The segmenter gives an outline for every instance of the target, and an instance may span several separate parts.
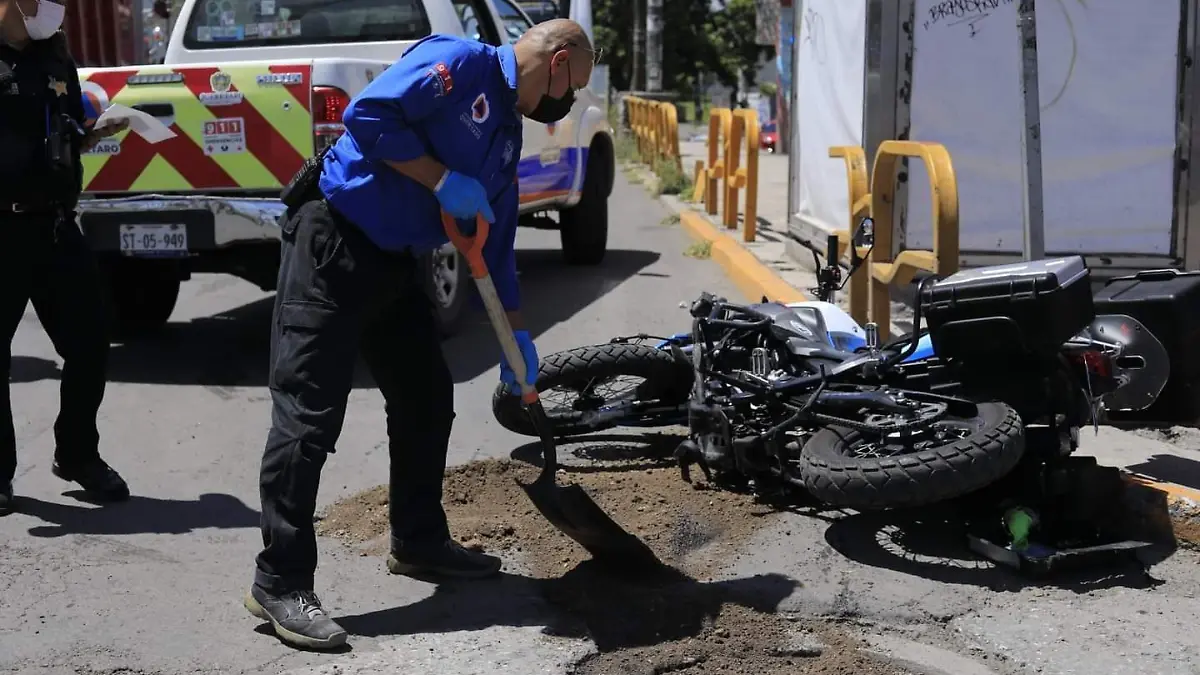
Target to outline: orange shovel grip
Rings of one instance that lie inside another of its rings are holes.
[[[443,210],[441,216],[444,229],[451,242],[465,259],[473,278],[479,279],[488,275],[487,267],[483,257],[483,250],[488,234],[490,224],[481,213],[476,215],[476,234],[469,236],[463,233],[452,216]]]

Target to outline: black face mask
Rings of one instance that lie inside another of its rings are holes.
[[[575,93],[573,89],[568,88],[567,92],[560,98],[555,98],[549,95],[550,82],[548,82],[547,93],[542,95],[536,107],[526,116],[535,121],[545,124],[555,123],[566,117],[572,109],[575,99]],[[571,79],[569,61],[567,67],[569,80]]]

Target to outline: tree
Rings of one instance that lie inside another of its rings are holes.
[[[608,66],[611,87],[617,91],[629,90],[633,75],[631,68],[632,38],[634,21],[633,2],[629,0],[592,0],[593,27],[596,46],[604,51],[603,60]],[[560,0],[566,3],[570,0]]]
[[[696,73],[711,68],[716,62],[716,55],[708,39],[706,25],[711,13],[709,0],[664,0],[663,68],[664,88],[668,90],[688,90],[694,85]],[[594,0],[592,4],[595,39],[598,46],[604,50],[604,60],[609,66],[609,76],[613,87],[618,90],[629,90],[633,78],[631,58],[635,21],[644,24],[645,16],[635,17],[633,0]]]
[[[713,0],[664,0],[663,68],[664,88],[671,91],[690,92],[695,87],[698,72],[711,72],[727,86],[737,86],[739,73],[744,75],[748,83],[753,84],[760,56],[764,49],[755,43],[756,13],[754,0],[718,0],[715,12]],[[635,21],[644,22],[645,16],[635,16],[633,0],[592,0],[595,41],[604,52],[604,62],[608,65],[611,85],[616,90],[629,90],[632,82],[632,50]],[[773,51],[768,47],[769,57],[773,57]]]
[[[704,71],[711,71],[718,61],[716,52],[710,40],[706,27],[712,15],[711,0],[664,0],[663,68],[664,88],[682,92],[690,92],[697,83],[697,73]]]
[[[722,7],[720,11],[712,12],[706,26],[707,38],[716,56],[712,69],[725,86],[737,87],[739,73],[743,76],[747,85],[754,84],[760,57],[765,51],[768,58],[774,58],[774,49],[756,44],[756,10],[754,0],[717,0]]]

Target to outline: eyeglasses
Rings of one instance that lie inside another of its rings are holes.
[[[590,53],[592,57],[592,65],[594,66],[599,64],[603,55],[603,49],[590,49],[573,42],[569,42],[559,46],[559,50],[565,47],[572,47]]]

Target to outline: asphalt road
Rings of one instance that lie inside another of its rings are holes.
[[[172,326],[158,341],[115,347],[109,392],[101,416],[104,453],[129,479],[136,496],[129,504],[99,509],[80,502],[49,472],[59,363],[31,311],[14,339],[12,389],[21,460],[16,483],[22,512],[0,519],[0,671],[26,674],[349,673],[563,673],[591,648],[587,643],[542,635],[549,607],[522,585],[500,582],[474,593],[437,591],[430,584],[387,575],[377,557],[361,557],[332,542],[323,542],[317,591],[352,633],[353,652],[329,655],[294,652],[259,631],[240,603],[259,547],[256,473],[270,414],[265,388],[270,297],[237,280],[213,276],[189,282]],[[757,536],[721,578],[778,572],[798,582],[780,609],[846,619],[876,633],[873,648],[940,675],[1200,673],[1200,634],[1192,625],[1200,609],[1200,581],[1194,553],[1179,553],[1153,569],[1154,583],[1134,574],[1085,583],[1033,586],[966,556],[946,552],[933,534],[863,517],[831,521],[796,514]],[[705,289],[736,296],[715,265],[681,255],[689,243],[656,202],[622,181],[611,200],[610,258],[598,269],[569,268],[560,263],[555,232],[522,231],[518,240],[530,322],[542,353],[605,340],[617,332],[676,331],[687,324],[679,304]],[[506,455],[526,441],[498,427],[489,414],[498,351],[481,320],[444,345],[459,383],[451,462]],[[325,467],[321,505],[381,482],[387,467],[382,400],[364,375],[355,388],[339,451]]]
[[[266,385],[271,296],[233,277],[205,275],[187,283],[168,332],[156,341],[114,346],[108,391],[100,421],[104,456],[128,478],[135,496],[129,504],[100,509],[76,500],[50,470],[60,362],[30,308],[14,340],[11,391],[20,457],[15,485],[21,511],[0,520],[0,672],[143,672],[147,673],[262,672],[328,662],[329,658],[291,652],[253,629],[259,622],[247,615],[239,600],[252,579],[253,557],[259,547],[257,471],[270,414]],[[561,263],[557,232],[521,230],[518,241],[526,319],[542,354],[606,340],[616,334],[687,329],[688,316],[678,305],[706,289],[737,297],[715,264],[682,255],[689,243],[678,226],[663,222],[667,211],[638,188],[621,181],[611,199],[609,254],[600,268],[575,268]],[[492,418],[489,400],[498,377],[498,348],[481,313],[444,347],[458,383],[451,463],[507,454],[527,441],[504,430]],[[321,505],[378,484],[388,472],[383,402],[364,371],[356,383],[338,452],[324,468]],[[338,544],[326,543],[317,580],[324,602],[339,614],[360,614],[413,603],[432,591],[429,586],[388,576],[377,559],[347,557]],[[504,651],[517,644],[506,637]]]

